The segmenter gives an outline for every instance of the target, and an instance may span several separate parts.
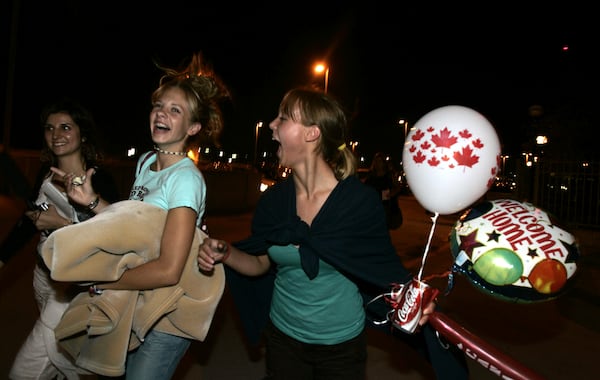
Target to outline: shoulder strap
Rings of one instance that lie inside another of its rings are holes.
[[[154,154],[155,154],[155,151],[151,151],[150,153],[149,151],[140,163],[138,171],[138,175],[139,175],[143,166],[150,157]]]

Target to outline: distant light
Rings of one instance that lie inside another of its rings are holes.
[[[562,51],[565,52],[569,50],[569,46],[567,45],[563,45],[562,47]]]
[[[548,143],[548,137],[543,135],[540,135],[536,136],[536,144],[539,145],[543,145]]]
[[[195,150],[190,149],[187,153],[187,157],[193,160],[195,164],[197,164],[199,159],[199,155],[198,152],[193,151]]]
[[[127,157],[131,157],[135,155],[136,153],[136,149],[134,147],[127,149]]]

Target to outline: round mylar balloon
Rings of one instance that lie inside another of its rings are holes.
[[[435,109],[426,114],[416,122],[406,139],[403,150],[403,166],[408,184],[417,201],[427,210],[441,215],[455,213],[465,209],[478,200],[493,185],[500,163],[500,143],[495,130],[488,120],[479,113],[467,107],[452,105]]]
[[[557,225],[556,221],[551,215],[529,203],[508,199],[481,202],[464,212],[453,227],[450,236],[450,247],[455,260],[452,271],[466,275],[472,283],[482,290],[501,299],[516,302],[533,302],[549,300],[555,298],[566,290],[577,269],[577,262],[580,256],[578,245],[574,236]]]

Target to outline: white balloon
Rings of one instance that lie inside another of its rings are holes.
[[[407,136],[403,149],[403,165],[409,187],[419,203],[427,210],[442,215],[452,214],[467,208],[482,197],[492,185],[499,169],[501,149],[499,140],[494,128],[486,118],[475,110],[463,106],[449,105],[432,110],[417,121]]]

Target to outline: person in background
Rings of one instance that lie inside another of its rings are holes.
[[[384,208],[387,225],[389,229],[397,229],[402,225],[403,219],[402,212],[398,204],[398,197],[401,190],[397,178],[397,173],[390,162],[382,152],[377,152],[374,156],[371,165],[369,175],[365,178],[364,183],[376,189],[380,195]]]
[[[198,265],[203,271],[210,271],[222,262],[231,269],[227,274],[227,280],[243,320],[254,319],[256,328],[264,331],[266,346],[266,378],[275,380],[344,379],[364,380],[366,376],[367,346],[365,329],[367,302],[378,295],[388,292],[392,283],[405,283],[414,277],[404,267],[392,244],[379,194],[361,182],[356,174],[357,163],[352,151],[347,147],[348,133],[346,113],[338,102],[330,95],[307,88],[295,88],[285,94],[280,104],[278,115],[269,125],[278,146],[277,156],[281,165],[292,169],[291,176],[269,188],[260,198],[252,220],[251,235],[245,240],[232,244],[213,237],[205,239],[199,248]],[[436,305],[433,301],[424,307],[424,315],[418,323],[424,325]],[[264,298],[255,297],[258,290]]]
[[[118,281],[95,285],[92,290],[99,295],[104,289],[125,290],[148,290],[175,285],[179,282],[191,248],[196,228],[200,228],[206,200],[206,185],[203,175],[187,154],[191,140],[202,133],[216,141],[224,125],[219,102],[229,96],[229,92],[203,60],[199,53],[194,55],[188,67],[181,71],[163,67],[165,74],[161,79],[158,87],[151,95],[152,108],[149,114],[149,130],[155,149],[141,155],[136,166],[136,177],[128,199],[143,201],[168,210],[160,247],[160,254],[158,258],[125,271]],[[127,354],[125,378],[129,380],[164,380],[172,377],[181,359],[189,347],[191,339],[151,329],[140,346]],[[80,204],[91,207],[100,214],[110,203],[102,194],[95,191],[89,180],[80,185],[73,183],[75,176],[72,172],[55,171],[63,176],[70,198]]]
[[[33,275],[33,288],[40,314],[32,330],[19,350],[11,368],[9,378],[14,379],[53,379],[58,378],[77,379],[85,375],[75,366],[70,357],[59,348],[55,339],[54,330],[72,298],[81,288],[75,285],[52,281],[48,269],[39,255],[43,244],[54,230],[89,219],[95,215],[92,209],[69,203],[62,179],[57,177],[49,168],[54,167],[80,177],[87,175],[94,177],[94,191],[113,201],[118,200],[118,191],[113,177],[99,166],[102,156],[97,145],[95,122],[90,112],[78,102],[67,98],[62,98],[48,105],[41,112],[41,123],[44,140],[44,146],[40,156],[42,163],[41,176],[34,187],[37,191],[38,196],[31,208],[25,214],[40,232],[38,247],[38,258]]]

